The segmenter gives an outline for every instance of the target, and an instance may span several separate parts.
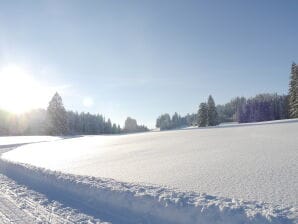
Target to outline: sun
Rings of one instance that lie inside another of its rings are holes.
[[[0,108],[16,113],[22,113],[40,107],[44,107],[47,103],[51,94],[46,87],[34,79],[34,77],[30,75],[30,71],[29,71],[22,67],[15,65],[8,65],[1,68],[0,71]]]
[[[90,97],[85,97],[83,100],[83,105],[86,107],[92,107],[94,103],[93,99]]]

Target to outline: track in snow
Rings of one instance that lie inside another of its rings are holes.
[[[16,206],[16,204],[9,198],[5,195],[5,193],[1,191],[0,194],[0,223],[7,224],[13,223],[20,224],[28,224],[35,223],[35,221],[29,214],[24,212],[23,210]]]
[[[1,174],[0,175],[0,223],[7,224],[15,223],[18,224],[32,224],[49,223],[62,224],[85,223],[104,223],[97,219],[82,213],[72,208],[66,206],[57,201],[50,200],[44,195],[35,191],[31,190],[24,186],[18,184],[7,177]]]
[[[35,191],[29,189],[25,186],[17,183],[11,179],[4,175],[0,173],[0,224],[41,224],[39,223],[47,224],[62,224],[85,223],[97,223],[103,224],[107,222],[101,222],[100,220],[80,212],[72,208],[66,206],[57,201],[47,199],[47,196]],[[0,155],[5,152],[15,148],[15,146],[11,147],[11,145],[8,147],[0,147]]]

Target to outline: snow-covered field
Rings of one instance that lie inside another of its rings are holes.
[[[13,145],[30,143],[39,142],[52,141],[61,139],[60,137],[46,136],[9,136],[7,137],[0,137],[0,146],[4,146]]]
[[[6,136],[4,137],[0,136],[0,155],[5,152],[15,148],[22,145],[32,143],[44,142],[60,140],[62,139],[61,137],[45,136]]]
[[[90,207],[109,208],[114,213],[135,214],[136,219],[127,223],[176,223],[200,223],[297,223],[298,175],[298,120],[281,122],[267,122],[260,124],[226,126],[215,128],[180,130],[115,136],[92,136],[26,145],[2,154],[1,171],[14,178],[41,191],[40,186],[49,186],[58,192],[62,192],[70,197],[82,197],[91,203]],[[114,219],[102,219],[116,223],[119,217]],[[31,164],[29,165],[18,165],[17,163]],[[59,171],[65,173],[53,172],[48,170]],[[46,168],[39,169],[32,166]],[[112,178],[116,181],[103,178]],[[170,187],[161,187],[162,184]],[[293,221],[287,221],[287,217]],[[157,218],[154,222],[152,217]]]
[[[9,136],[1,137],[0,135],[0,154],[10,150],[18,146],[26,144],[33,143],[42,142],[59,140],[61,139],[60,137],[46,136]]]

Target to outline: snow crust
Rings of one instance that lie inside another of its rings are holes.
[[[75,207],[84,205],[89,211],[93,210],[100,214],[103,219],[112,223],[120,223],[124,224],[133,223],[176,223],[193,224],[197,223],[204,224],[265,224],[269,223],[280,224],[296,223],[295,210],[273,207],[265,203],[250,202],[213,196],[191,192],[183,192],[170,188],[141,184],[135,184],[116,181],[112,179],[97,178],[88,176],[82,176],[67,174],[35,167],[29,165],[13,163],[2,159],[0,162],[0,171],[19,182],[25,184],[34,189],[51,196],[56,195],[62,200],[67,201]]]

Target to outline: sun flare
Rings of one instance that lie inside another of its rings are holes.
[[[26,70],[26,69],[16,65],[9,65],[0,69],[0,108],[16,113],[21,113],[37,108],[41,107],[45,107],[52,93],[50,89],[40,83],[31,75],[30,76],[30,71]]]

